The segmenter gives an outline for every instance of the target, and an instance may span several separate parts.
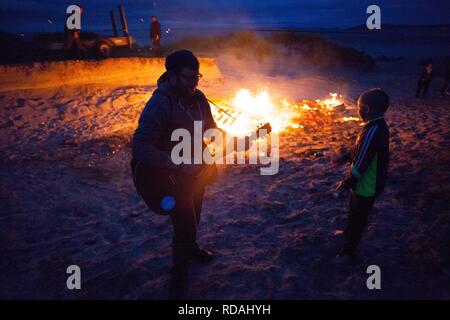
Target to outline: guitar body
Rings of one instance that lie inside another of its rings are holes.
[[[192,200],[193,194],[207,185],[215,181],[217,177],[217,169],[215,165],[205,165],[200,172],[193,176],[189,176],[177,169],[173,169],[159,168],[142,164],[132,160],[130,164],[132,169],[134,183],[137,191],[143,199],[147,206],[156,213],[162,215],[168,215],[173,211],[182,206],[187,202]]]

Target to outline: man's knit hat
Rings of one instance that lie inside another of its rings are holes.
[[[199,62],[198,60],[191,51],[185,50],[179,50],[181,51],[176,51],[167,56],[166,59],[165,64],[166,70],[170,71],[174,70],[175,71],[180,69],[184,67],[186,67],[197,70],[199,69]]]

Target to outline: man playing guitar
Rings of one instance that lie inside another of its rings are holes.
[[[178,296],[184,292],[187,278],[187,270],[189,261],[194,260],[205,263],[212,261],[213,253],[199,247],[196,241],[205,186],[214,181],[217,175],[215,164],[174,164],[170,156],[176,142],[171,141],[171,133],[178,128],[187,129],[193,137],[195,121],[202,121],[202,133],[209,129],[217,127],[212,115],[208,101],[205,96],[197,87],[201,75],[199,71],[199,62],[192,52],[183,49],[167,56],[165,63],[166,70],[158,80],[158,86],[144,108],[140,117],[138,127],[134,133],[132,145],[132,159],[131,163],[133,178],[137,191],[150,209],[157,213],[169,215],[173,224],[173,266],[171,270],[171,282],[170,287],[172,296]],[[270,132],[271,126],[267,124],[260,128]],[[250,144],[247,136],[246,147]]]

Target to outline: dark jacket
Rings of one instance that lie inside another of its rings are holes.
[[[171,141],[171,137],[172,133],[175,129],[182,128],[189,131],[193,141],[194,133],[194,120],[198,121],[202,120],[204,124],[202,133],[208,129],[217,127],[212,115],[209,104],[204,94],[199,89],[196,93],[194,106],[189,107],[189,113],[184,109],[180,105],[180,100],[166,81],[160,83],[147,103],[140,116],[138,127],[134,134],[132,144],[132,152],[133,158],[140,162],[153,166],[163,168],[172,168],[176,167],[173,163],[170,156],[173,147],[179,143],[179,141]],[[206,147],[203,143],[202,150]]]
[[[150,38],[153,40],[155,40],[157,35],[158,36],[161,37],[161,34],[160,23],[157,21],[153,22],[152,21],[150,28]]]
[[[434,75],[434,73],[432,70],[429,74],[426,69],[425,67],[421,74],[419,80],[423,82],[430,82]]]
[[[371,121],[366,124],[357,139],[355,147],[352,153],[351,170],[349,179],[353,182],[352,186],[356,194],[365,197],[375,197],[383,191],[386,181],[388,172],[389,154],[389,129],[383,117]]]

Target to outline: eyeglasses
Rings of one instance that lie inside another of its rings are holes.
[[[177,75],[191,82],[197,81],[201,79],[204,76],[200,73],[199,73],[195,75],[186,75],[181,73],[177,73]]]

